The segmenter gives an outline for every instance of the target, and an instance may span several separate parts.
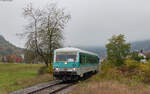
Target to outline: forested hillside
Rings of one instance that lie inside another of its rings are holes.
[[[23,51],[24,50],[15,46],[9,42],[1,35],[0,36],[0,56],[4,56],[9,54],[12,55],[20,55]]]

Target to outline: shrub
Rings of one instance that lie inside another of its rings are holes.
[[[53,73],[53,64],[50,64],[48,67],[50,73]]]
[[[109,71],[107,70],[113,67],[113,65],[109,62],[105,62],[107,61],[101,63],[101,70],[104,71]]]
[[[142,60],[141,59],[139,56],[139,53],[137,52],[131,52],[131,54],[130,54],[132,59],[138,61]]]
[[[38,71],[38,73],[39,75],[49,73],[49,68],[46,66],[41,67]]]
[[[127,71],[130,72],[136,71],[137,68],[138,70],[139,64],[137,61],[134,60],[128,59],[126,60],[125,61],[125,66],[127,67]]]
[[[135,60],[129,59],[127,59],[123,62],[125,62],[125,64],[121,66],[117,67],[118,66],[114,66],[109,62],[103,62],[101,66],[101,70],[102,70],[99,76],[100,76],[101,79],[116,80],[118,80],[120,82],[127,83],[129,85],[135,85],[139,82],[150,83],[150,63],[145,63],[139,62]]]
[[[101,65],[101,69],[100,78],[102,79],[106,79],[104,78],[111,80],[112,79],[116,79],[121,75],[121,71],[117,70],[117,67],[112,64],[113,63],[107,62],[105,63],[104,61]]]
[[[143,72],[150,72],[150,63],[140,63],[139,66],[138,70],[142,71]]]

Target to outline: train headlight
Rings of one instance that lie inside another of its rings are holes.
[[[76,71],[76,68],[73,68],[73,71]]]
[[[58,69],[60,68],[56,68],[56,71],[60,70]]]

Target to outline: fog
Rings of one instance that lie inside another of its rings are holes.
[[[24,47],[25,39],[19,38],[21,37],[16,36],[17,33],[20,33],[24,31],[24,27],[27,23],[23,16],[22,17],[23,7],[24,7],[31,2],[32,2],[35,7],[43,7],[47,5],[49,3],[54,2],[58,3],[58,6],[66,9],[66,11],[70,13],[72,17],[71,19],[64,30],[65,42],[63,43],[67,46],[104,46],[112,35],[117,34],[123,34],[125,35],[128,42],[150,39],[149,37],[150,33],[150,5],[149,7],[150,1],[148,0],[14,0],[10,2],[8,1],[0,1],[0,34],[4,36],[6,39],[15,45],[20,47]]]

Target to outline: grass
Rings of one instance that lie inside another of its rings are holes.
[[[112,81],[108,80],[110,81],[95,82],[91,82],[93,81],[87,82],[85,84],[85,82],[74,88],[72,92],[69,94],[150,94],[150,88],[146,87],[146,88],[139,84],[139,85],[132,87],[128,87],[127,85],[119,83],[120,82],[114,81]]]
[[[43,82],[49,81],[53,79],[52,75],[48,74],[49,73],[40,75],[39,76],[38,71],[39,69],[45,65],[43,64],[0,64],[0,94],[7,94],[13,91],[24,88],[37,84]]]
[[[98,74],[96,75],[95,75],[86,81],[82,82],[80,82],[78,86],[74,88],[72,92],[69,94],[150,94],[150,86],[142,84],[143,83],[139,83],[135,85],[129,86],[130,85],[123,83],[118,82],[120,81],[114,80],[102,79],[98,76],[101,76]]]

